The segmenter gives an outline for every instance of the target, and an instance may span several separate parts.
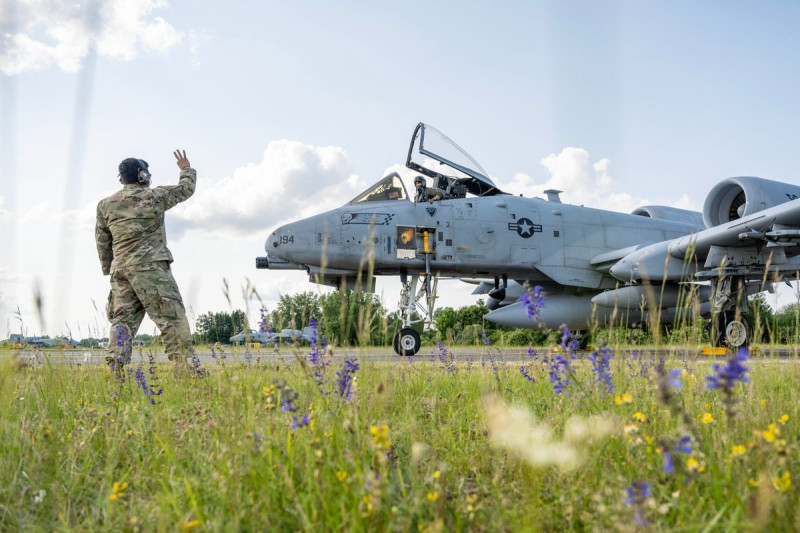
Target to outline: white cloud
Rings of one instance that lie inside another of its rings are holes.
[[[646,199],[635,197],[627,193],[613,190],[618,186],[609,173],[610,161],[605,158],[592,163],[588,152],[582,148],[567,147],[557,154],[551,154],[540,161],[549,173],[549,177],[544,184],[537,185],[532,177],[524,173],[517,173],[510,181],[495,179],[500,189],[513,194],[522,194],[526,196],[544,196],[544,190],[553,189],[564,191],[561,196],[563,202],[623,212],[629,212],[638,207],[649,203]]]
[[[27,2],[20,2],[12,20],[8,7],[0,23],[0,70],[7,75],[14,75],[25,71],[46,69],[54,65],[66,72],[74,72],[80,69],[81,63],[94,44],[99,56],[126,61],[133,59],[140,50],[159,52],[165,52],[182,40],[184,35],[161,17],[152,15],[152,11],[168,6],[164,0],[109,0],[90,2],[83,5],[62,0],[32,0]]]
[[[264,152],[262,162],[248,164],[235,170],[232,176],[215,180],[205,178],[199,168],[197,191],[189,201],[176,207],[171,213],[170,230],[200,229],[207,232],[221,232],[228,235],[268,229],[283,221],[305,217],[341,206],[366,188],[367,184],[351,173],[346,153],[339,147],[316,147],[293,141],[280,140],[271,142]]]

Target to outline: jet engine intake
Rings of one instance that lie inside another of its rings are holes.
[[[800,186],[756,177],[731,177],[723,180],[711,189],[705,201],[703,209],[703,219],[707,228],[720,225],[786,202],[800,198]]]

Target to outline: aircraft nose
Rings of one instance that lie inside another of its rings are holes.
[[[279,239],[277,233],[277,231],[273,231],[268,237],[265,243],[265,251],[268,253],[272,251],[274,253],[279,246]]]

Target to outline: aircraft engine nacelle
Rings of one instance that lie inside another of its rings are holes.
[[[711,189],[705,201],[703,209],[703,221],[708,228],[720,225],[786,202],[800,198],[800,186],[756,177],[734,177],[723,180]]]
[[[695,225],[699,227],[703,225],[703,215],[698,212],[673,207],[657,205],[651,206],[642,206],[635,209],[631,214],[645,217],[684,223]]]

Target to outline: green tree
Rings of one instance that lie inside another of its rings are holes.
[[[335,291],[320,298],[321,313],[320,328],[325,336],[332,342],[339,345],[383,345],[387,343],[387,336],[394,332],[389,332],[388,323],[386,312],[377,296],[373,294],[360,291],[348,290],[344,291]]]
[[[321,312],[319,294],[310,291],[291,295],[285,294],[281,295],[276,309],[272,312],[270,317],[272,326],[275,331],[279,331],[283,329],[293,329],[300,330],[309,325],[311,317],[319,317]]]
[[[438,310],[435,314],[436,318],[435,319],[436,328],[440,333],[441,335],[446,336],[449,330],[454,330],[458,319],[458,314],[452,307],[447,307]]]
[[[203,342],[211,344],[218,342],[222,343],[226,343],[230,342],[230,337],[242,331],[249,331],[247,318],[245,312],[241,310],[235,310],[229,313],[227,312],[219,312],[215,313],[211,312],[198,316],[195,323],[195,330]]]

